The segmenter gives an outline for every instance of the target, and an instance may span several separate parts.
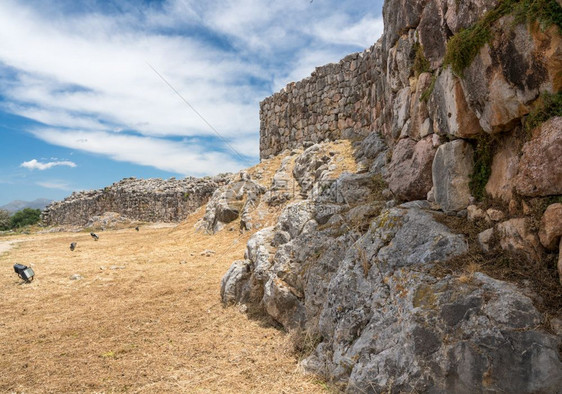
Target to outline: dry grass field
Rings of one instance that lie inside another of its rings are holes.
[[[0,238],[0,392],[121,392],[144,393],[175,392],[323,392],[325,386],[312,377],[303,375],[299,370],[287,336],[264,320],[250,319],[235,307],[223,308],[219,297],[220,280],[233,260],[242,258],[246,242],[251,234],[225,230],[213,236],[194,232],[194,223],[204,214],[201,210],[177,227],[142,226],[139,232],[129,229],[99,232],[100,240],[95,243],[86,232],[24,235]],[[24,285],[12,270],[13,263],[31,264],[36,273],[36,280]],[[71,253],[68,245],[77,241],[77,249]],[[81,280],[70,280],[75,273],[83,276]],[[8,242],[19,241],[7,249]],[[209,257],[202,251],[213,250]],[[238,230],[236,221],[231,227]]]

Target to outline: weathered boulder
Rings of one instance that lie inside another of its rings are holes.
[[[535,131],[535,137],[523,146],[523,154],[519,162],[517,175],[514,182],[518,193],[522,195],[532,197],[562,194],[562,117],[554,117],[541,125],[539,129]]]
[[[379,185],[375,181],[374,177],[372,173],[353,174],[348,173],[344,173],[336,180],[325,184],[328,186],[318,197],[317,201],[324,203],[334,203],[352,205],[360,204],[371,201],[373,193]]]
[[[243,288],[250,276],[249,260],[239,260],[234,262],[233,262],[221,281],[221,298],[225,304],[229,304],[239,302],[243,302],[247,301],[245,296],[249,294],[248,290]]]
[[[408,138],[400,140],[394,148],[392,158],[388,168],[389,177],[388,179],[389,187],[393,194],[399,199],[408,201],[415,200],[424,199],[432,186],[431,168],[436,149],[433,147],[432,138],[429,136],[417,142]]]
[[[499,237],[500,246],[505,250],[521,255],[532,261],[541,261],[541,249],[539,240],[537,235],[529,231],[529,224],[527,218],[516,218],[508,220],[497,225],[496,227]]]
[[[410,126],[408,135],[415,140],[426,137],[434,132],[433,123],[430,118],[427,100],[422,100],[422,97],[427,90],[431,87],[432,79],[432,74],[425,72],[419,75],[415,87],[415,91],[410,102]]]
[[[559,243],[560,238],[562,235],[562,203],[556,203],[548,206],[543,215],[540,226],[539,237],[542,245],[546,248],[551,250],[555,250]]]
[[[490,251],[492,247],[491,243],[493,238],[494,233],[494,229],[490,227],[490,229],[485,230],[478,234],[478,241],[482,251],[486,253]]]
[[[466,208],[469,204],[471,195],[469,185],[470,179],[473,169],[473,150],[470,144],[462,140],[456,140],[440,146],[437,150],[432,166],[432,173],[434,188],[434,197],[436,202],[445,212],[456,211]]]
[[[251,179],[247,173],[241,171],[232,181],[216,190],[207,205],[205,215],[201,221],[196,225],[198,229],[213,233],[219,231],[227,224],[241,217],[241,230],[250,230],[252,226],[249,214],[255,207],[266,190],[264,186]]]

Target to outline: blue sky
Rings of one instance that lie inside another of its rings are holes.
[[[292,0],[164,0],[27,0],[1,0],[0,5],[0,144],[0,206],[16,199],[31,200],[38,198],[62,199],[73,191],[100,188],[129,176],[142,178],[200,176],[238,170],[259,162],[259,102],[288,83],[308,76],[317,66],[336,61],[348,54],[371,46],[382,34],[382,1]],[[190,104],[205,120],[198,116]]]

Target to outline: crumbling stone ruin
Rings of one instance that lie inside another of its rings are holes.
[[[216,189],[227,182],[229,175],[219,175],[214,177],[177,179],[173,178],[167,180],[126,178],[104,189],[76,192],[62,201],[52,203],[42,212],[42,220],[45,225],[66,225],[85,226],[92,217],[102,215],[107,212],[114,212],[130,219],[151,222],[178,222],[184,219],[191,213],[206,203]]]

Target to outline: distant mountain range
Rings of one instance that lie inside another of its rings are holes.
[[[9,203],[0,207],[0,210],[5,210],[11,213],[27,208],[38,209],[42,210],[49,204],[54,200],[40,198],[33,201],[28,201],[16,200]]]

